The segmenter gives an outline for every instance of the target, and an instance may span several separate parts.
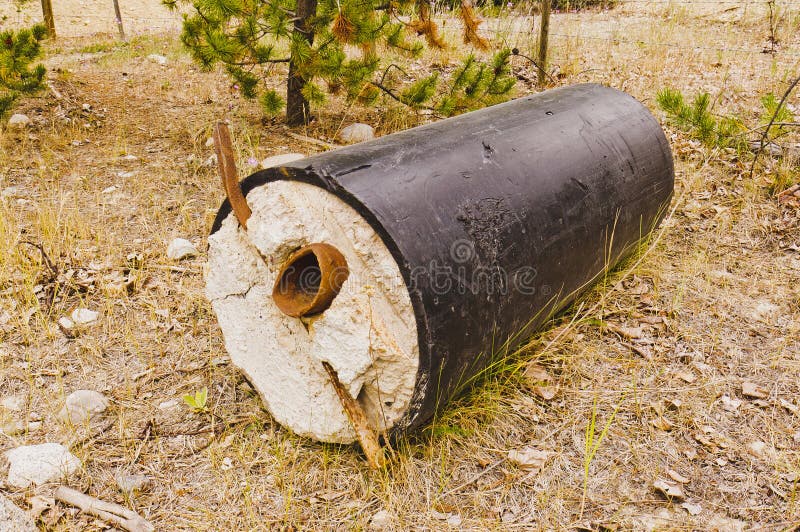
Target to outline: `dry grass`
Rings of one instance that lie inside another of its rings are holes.
[[[324,445],[297,438],[273,422],[241,375],[229,365],[213,314],[203,296],[202,257],[175,265],[165,257],[166,243],[176,235],[192,239],[201,250],[222,195],[206,142],[214,118],[230,116],[243,174],[248,160],[287,151],[311,152],[319,148],[293,140],[280,123],[262,123],[255,105],[236,98],[222,74],[200,74],[180,50],[174,35],[140,37],[123,47],[97,38],[62,40],[48,59],[53,84],[64,98],[31,98],[21,106],[36,126],[22,133],[3,132],[0,160],[0,387],[3,396],[24,396],[24,412],[0,411],[0,422],[45,420],[40,428],[0,438],[0,449],[46,441],[70,442],[85,467],[73,484],[95,496],[129,505],[164,530],[361,529],[379,509],[391,511],[396,529],[560,529],[793,530],[800,524],[800,415],[783,404],[800,406],[800,236],[798,212],[776,204],[775,181],[798,182],[797,161],[772,162],[748,181],[745,163],[704,148],[672,132],[677,166],[676,201],[661,238],[637,261],[608,279],[578,307],[566,313],[424,431],[398,443],[388,471],[371,473],[355,448]],[[565,83],[594,80],[624,89],[653,106],[656,91],[667,84],[690,93],[708,89],[717,99],[715,110],[756,123],[761,93],[782,91],[789,76],[798,74],[800,39],[798,7],[786,6],[777,31],[786,52],[772,55],[712,50],[716,48],[758,50],[766,44],[767,28],[763,5],[662,3],[624,4],[614,10],[553,16],[553,37],[553,60]],[[340,126],[354,119],[375,123],[382,133],[410,126],[421,120],[393,107],[365,110],[334,102],[304,134],[331,140]],[[66,394],[81,387],[103,391],[114,403],[99,427],[65,427],[56,416]],[[689,479],[682,491],[703,509],[696,516],[654,491],[651,484],[672,470]],[[531,476],[504,460],[508,451],[528,445],[554,452],[540,473]],[[532,358],[554,376],[560,391],[552,400],[542,400],[524,379],[523,365]],[[47,530],[102,529],[95,520],[60,508],[44,513],[40,525]],[[56,321],[79,305],[101,311],[100,321],[74,337],[65,336]],[[152,484],[131,498],[120,494],[112,476],[117,470],[149,474]],[[192,413],[179,398],[207,386],[210,414]],[[32,494],[49,494],[50,487],[15,492],[6,486],[3,491],[24,508]],[[508,31],[496,37],[528,51],[533,38]],[[753,381],[769,392],[763,400],[742,396],[742,382]],[[22,241],[41,245],[60,272],[53,278],[36,249]],[[170,57],[168,69],[144,59],[154,51]],[[642,328],[640,339],[622,338],[619,327]],[[535,71],[519,59],[519,74],[534,80]]]

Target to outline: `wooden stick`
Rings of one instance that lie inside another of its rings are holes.
[[[297,140],[303,141],[312,144],[329,149],[335,149],[341,147],[341,146],[304,135],[299,134],[292,132],[287,132],[287,135]]]
[[[123,26],[119,4],[119,0],[113,0],[113,5],[115,12],[116,21],[118,28],[119,33],[121,40],[125,41],[126,38]]]
[[[547,54],[551,0],[541,0],[541,27],[539,43],[538,58],[539,73],[538,74],[538,84],[539,88],[544,88],[546,84]]]
[[[65,486],[59,486],[54,494],[54,499],[79,508],[83,512],[96,517],[130,532],[155,532],[155,527],[134,511],[117,504],[104,501],[87,495],[81,492]]]
[[[369,464],[372,469],[382,469],[386,464],[386,460],[383,449],[380,445],[377,435],[370,427],[369,422],[363,409],[359,403],[352,397],[347,389],[341,384],[335,371],[329,363],[323,361],[322,364],[327,372],[348,418],[355,431],[360,444]]]
[[[233,211],[241,226],[246,230],[248,220],[251,214],[251,210],[241,190],[239,183],[233,152],[233,148],[229,130],[226,124],[220,121],[215,126],[213,132],[213,139],[218,161],[218,167],[222,180],[223,188],[230,203]]]

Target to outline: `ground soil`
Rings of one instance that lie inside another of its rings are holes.
[[[173,27],[154,22],[171,14],[150,3],[124,2],[123,15],[133,37],[128,44],[116,43],[110,5],[56,2],[56,20],[61,38],[47,47],[50,89],[19,104],[34,124],[24,131],[2,131],[0,160],[0,395],[22,397],[23,411],[0,408],[0,423],[21,423],[27,430],[0,436],[0,450],[47,441],[68,443],[84,467],[69,484],[94,496],[129,506],[164,530],[361,529],[382,509],[390,513],[389,529],[604,530],[795,530],[800,523],[800,222],[797,203],[779,201],[777,193],[798,181],[797,134],[782,138],[785,158],[765,156],[750,177],[749,156],[703,145],[665,122],[676,160],[676,191],[669,215],[648,251],[625,265],[575,307],[556,319],[521,352],[422,432],[397,443],[387,472],[370,472],[356,447],[323,445],[296,436],[274,423],[245,379],[230,365],[213,312],[203,295],[206,237],[222,196],[207,140],[215,119],[230,118],[241,175],[266,155],[323,150],[297,134],[331,142],[341,126],[356,121],[371,123],[381,135],[431,119],[396,108],[390,100],[368,110],[333,99],[310,127],[289,130],[277,120],[262,119],[256,104],[243,100],[222,72],[201,73],[182,50]],[[555,84],[596,81],[629,91],[664,119],[655,102],[657,91],[670,85],[690,96],[702,90],[712,93],[715,114],[734,115],[756,128],[762,113],[760,98],[769,91],[781,96],[800,65],[800,4],[776,2],[776,53],[772,53],[767,3],[625,2],[610,10],[555,14],[552,21],[552,65]],[[67,426],[57,417],[66,395],[77,389],[99,389],[113,401],[108,414],[89,426]],[[533,57],[532,19],[515,12],[486,20],[486,34]],[[103,523],[58,504],[39,517],[46,530],[102,530]],[[100,312],[100,320],[82,331],[63,331],[57,321],[81,305]],[[179,264],[166,258],[166,246],[173,237],[189,238],[202,253]],[[531,472],[510,461],[508,452],[530,446],[547,454],[542,466]],[[132,495],[120,493],[113,476],[119,472],[148,474],[151,484]],[[53,485],[18,491],[4,484],[1,491],[25,509],[36,495],[51,496]],[[534,91],[535,68],[517,56],[518,94]],[[207,412],[193,412],[181,397],[208,388]],[[679,486],[683,496],[668,497],[653,484],[663,480]],[[537,387],[531,376],[551,378],[549,388]],[[147,58],[153,52],[168,57],[166,66]],[[443,61],[458,56],[452,52],[425,59]],[[800,94],[788,100],[800,115]],[[29,20],[13,14],[7,24]]]

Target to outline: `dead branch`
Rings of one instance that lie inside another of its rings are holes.
[[[117,504],[104,501],[65,486],[59,486],[54,494],[54,498],[62,502],[79,508],[83,512],[96,517],[130,532],[155,532],[155,527],[134,511]]]
[[[759,147],[754,156],[750,169],[748,179],[752,179],[757,161],[765,146],[765,141],[767,138],[770,129],[774,124],[780,111],[791,93],[798,84],[800,84],[800,76],[797,76],[789,86],[783,95],[770,120],[762,134],[759,141]]]

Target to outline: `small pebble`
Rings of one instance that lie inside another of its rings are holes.
[[[76,325],[81,326],[88,325],[94,323],[98,319],[99,313],[85,308],[77,308],[71,313],[70,317],[72,322]]]
[[[59,416],[64,422],[68,421],[74,424],[82,424],[89,420],[93,419],[106,410],[109,404],[109,400],[102,394],[93,390],[77,390],[66,397],[64,408],[59,412]]]
[[[339,140],[347,144],[357,143],[375,139],[374,129],[369,125],[362,123],[354,123],[344,128],[340,131],[338,136]]]
[[[16,129],[23,129],[31,124],[31,120],[27,115],[21,114],[13,114],[10,118],[8,122],[8,127]]]
[[[166,56],[158,54],[151,54],[147,56],[147,59],[160,65],[166,65],[168,61]]]
[[[168,245],[167,254],[168,258],[175,260],[181,260],[187,258],[193,257],[198,255],[198,251],[190,241],[180,238],[176,238]]]
[[[147,475],[139,474],[127,475],[119,471],[113,476],[120,490],[126,493],[132,493],[141,489],[150,484],[150,479]]]

